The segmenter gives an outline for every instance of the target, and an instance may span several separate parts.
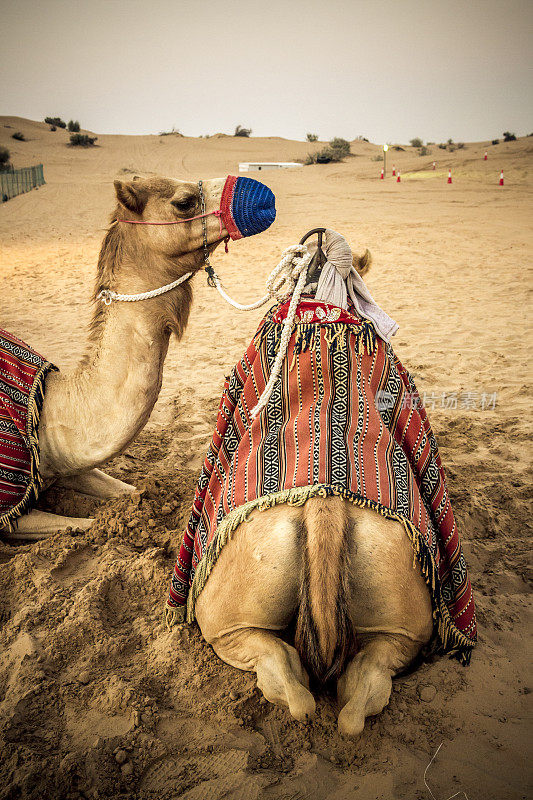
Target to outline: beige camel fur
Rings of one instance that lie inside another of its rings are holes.
[[[117,222],[121,218],[166,221],[189,218],[201,212],[198,184],[159,177],[135,178],[130,181],[114,181],[118,203],[100,252],[94,298],[96,303],[87,352],[78,367],[70,372],[53,372],[48,375],[39,431],[40,449],[40,472],[46,486],[53,482],[103,499],[133,491],[134,487],[106,475],[97,468],[124,450],[146,424],[160,391],[163,366],[171,333],[180,338],[186,326],[192,299],[190,280],[161,296],[138,302],[114,302],[107,307],[95,298],[103,288],[126,294],[142,293],[168,284],[188,272],[200,270],[204,264],[202,220],[168,226],[134,225]],[[62,517],[35,510],[19,519],[14,535],[18,538],[32,540],[69,527],[86,529],[93,520]],[[225,178],[203,181],[207,213],[218,209]],[[227,233],[215,216],[206,219],[210,253]]]
[[[363,731],[366,716],[378,714],[389,701],[393,676],[408,665],[431,637],[433,624],[430,594],[413,556],[413,548],[400,522],[386,519],[370,509],[359,508],[338,497],[309,499],[303,507],[277,506],[262,512],[257,511],[238,527],[223,549],[196,603],[195,613],[203,635],[223,661],[242,670],[256,671],[257,684],[267,700],[287,707],[294,718],[307,722],[315,712],[315,701],[309,689],[309,678],[301,660],[312,666],[322,659],[325,667],[334,667],[339,707],[338,725],[342,734],[355,737]],[[296,649],[274,633],[285,629],[297,616]],[[356,634],[359,651],[350,654],[349,637],[352,632]],[[313,639],[308,630],[316,630],[316,646],[313,652]],[[335,649],[342,654],[333,665]]]

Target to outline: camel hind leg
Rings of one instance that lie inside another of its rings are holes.
[[[392,677],[411,663],[423,645],[429,641],[433,630],[432,606],[429,591],[413,553],[413,546],[402,524],[379,515],[374,510],[347,506],[351,520],[351,592],[350,615],[360,647],[359,653],[350,661],[338,682],[338,698],[341,709],[338,719],[340,732],[354,737],[362,732],[366,717],[380,713],[389,701],[392,687]]]
[[[399,637],[379,634],[361,642],[361,649],[348,666],[337,685],[338,698],[341,709],[338,718],[338,725],[340,732],[348,736],[357,736],[363,731],[366,717],[379,714],[388,703],[392,689],[392,677],[398,670],[411,660],[412,654],[401,655],[413,648],[405,647]]]
[[[295,648],[282,641],[274,632],[286,628],[297,610],[301,568],[301,555],[298,543],[297,510],[283,506],[252,514],[249,521],[241,524],[223,548],[203,590],[196,601],[195,611],[197,620],[205,639],[223,661],[240,669],[256,672],[258,687],[268,701],[288,707],[292,716],[301,721],[309,719],[315,711],[315,701],[308,689],[308,678]]]

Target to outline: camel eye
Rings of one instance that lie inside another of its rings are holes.
[[[191,212],[196,208],[197,200],[195,196],[191,195],[191,196],[171,201],[171,203],[178,211],[183,212]]]

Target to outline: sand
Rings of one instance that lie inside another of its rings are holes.
[[[277,195],[278,219],[268,232],[216,254],[213,261],[232,293],[244,302],[257,298],[281,251],[313,226],[326,224],[344,233],[357,251],[369,246],[375,261],[367,281],[376,298],[401,325],[394,348],[416,377],[439,442],[477,600],[480,641],[468,670],[448,659],[437,659],[396,680],[388,709],[368,723],[360,739],[351,742],[337,734],[334,697],[319,696],[317,718],[307,727],[261,699],[252,676],[220,663],[195,626],[164,631],[160,612],[201,462],[210,439],[223,379],[249,340],[262,312],[234,312],[197,276],[193,312],[183,341],[170,343],[161,395],[145,431],[107,470],[139,487],[134,497],[104,504],[51,488],[40,507],[76,515],[96,514],[96,523],[88,533],[60,535],[26,547],[0,543],[0,799],[84,798],[325,800],[462,797],[519,800],[528,797],[529,621],[527,561],[530,518],[530,387],[528,311],[533,138],[505,144],[471,143],[452,153],[433,147],[425,158],[410,149],[389,152],[389,164],[402,168],[402,182],[379,181],[378,147],[354,141],[352,158],[343,163],[258,175]],[[152,171],[188,179],[235,174],[240,160],[296,160],[318,146],[275,138],[262,139],[99,136],[97,149],[68,149],[68,133],[32,121],[0,117],[0,144],[9,146],[15,166],[43,162],[46,185],[0,206],[2,301],[1,326],[19,335],[64,370],[74,366],[84,350],[96,258],[113,197],[112,180],[120,170]],[[442,395],[458,394],[457,408],[446,408]],[[27,135],[26,143],[10,139],[16,129]],[[442,744],[426,775],[433,796],[424,785],[424,771]],[[507,184],[497,185],[503,167]],[[450,166],[454,183],[445,183]]]

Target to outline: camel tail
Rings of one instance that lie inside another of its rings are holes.
[[[348,609],[349,595],[349,521],[342,498],[311,498],[305,504],[303,513],[302,540],[304,564],[295,637],[295,646],[309,673],[322,683],[338,678],[342,672],[346,662],[356,652],[356,640]]]

